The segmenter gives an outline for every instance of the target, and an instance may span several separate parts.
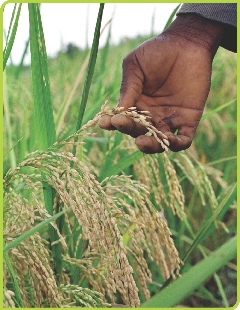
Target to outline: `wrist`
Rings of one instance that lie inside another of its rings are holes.
[[[172,35],[176,36],[191,43],[199,46],[207,50],[211,53],[213,58],[223,39],[224,33],[224,28],[220,22],[215,21],[205,18],[193,13],[189,13],[191,14],[186,14],[178,16],[173,22],[162,34]]]

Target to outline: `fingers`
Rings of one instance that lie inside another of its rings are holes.
[[[153,136],[146,136],[147,129],[138,123],[134,122],[134,120],[125,115],[118,114],[112,117],[108,115],[104,115],[99,121],[99,127],[103,129],[110,130],[117,130],[125,134],[127,134],[137,139],[134,141],[141,152],[148,154],[160,153],[165,151]],[[177,135],[174,134],[170,131],[165,130],[161,128],[163,132],[168,138],[170,144],[169,149],[174,152],[177,152],[189,148],[191,145],[195,131],[195,127],[182,126],[184,127],[180,128]]]
[[[183,126],[179,128],[177,135],[176,135],[171,132],[164,132],[164,133],[168,138],[170,144],[168,148],[174,152],[177,152],[183,150],[184,150],[190,147],[196,130],[196,127]]]
[[[169,148],[171,151],[176,152],[187,149],[188,148],[191,146],[192,140],[190,137],[183,135],[175,135],[171,133],[171,134],[168,135],[169,144],[170,142]]]
[[[147,133],[147,129],[143,126],[138,123],[137,124],[134,120],[127,116],[118,114],[118,115],[113,116],[111,119],[111,124],[119,131],[125,134],[131,135],[131,136],[135,138],[141,135],[143,135]]]
[[[138,136],[143,135],[147,133],[147,129],[143,126],[136,122],[128,116],[118,114],[113,116],[106,115],[102,116],[98,123],[99,127],[106,130],[117,130],[125,134],[127,134],[135,138]]]
[[[185,126],[180,129],[179,130],[177,135],[175,135],[171,132],[170,131],[166,132],[162,132],[168,137],[169,144],[170,142],[169,148],[171,151],[176,152],[189,148],[191,145],[195,131],[195,128],[191,127],[187,127]],[[138,146],[139,150],[147,154],[162,153],[164,150],[161,146],[153,136],[138,136],[135,141],[137,146]]]
[[[164,150],[161,146],[153,136],[149,136],[141,135],[136,138],[135,142],[140,151],[141,151],[144,153],[149,154],[160,153],[164,151]]]
[[[113,118],[109,115],[103,115],[98,122],[99,127],[106,130],[116,130],[116,129],[111,123],[111,118]]]

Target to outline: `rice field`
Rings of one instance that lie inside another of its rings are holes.
[[[11,50],[22,4],[16,4],[4,51],[4,139],[3,143],[4,239],[4,260],[3,273],[4,307],[34,308],[113,307],[147,307],[166,308],[171,307],[228,308],[236,304],[236,182],[237,166],[236,161],[237,143],[236,138],[237,92],[236,88],[237,58],[235,54],[219,48],[213,62],[212,85],[204,113],[192,145],[188,150],[175,153],[168,151],[160,154],[146,155],[138,150],[132,138],[117,132],[107,132],[96,126],[100,115],[124,113],[146,126],[151,134],[156,134],[156,129],[147,123],[144,114],[138,114],[134,109],[127,111],[114,109],[118,100],[122,70],[122,60],[130,51],[149,38],[141,36],[114,45],[110,45],[111,23],[104,27],[109,36],[104,47],[98,48],[104,4],[100,5],[91,49],[82,50],[73,45],[59,52],[57,57],[50,59],[46,52],[44,34],[47,30],[42,25],[39,4],[28,4],[30,29],[29,40],[26,45],[31,54],[31,66],[25,66],[22,61],[18,66],[11,64]],[[167,147],[164,137],[159,141]]]

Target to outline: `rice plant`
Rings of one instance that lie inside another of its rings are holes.
[[[71,58],[63,50],[54,60],[47,57],[44,35],[45,31],[39,4],[30,3],[28,7],[30,28],[29,39],[31,58],[30,67],[7,65],[17,32],[18,21],[21,17],[21,5],[15,5],[7,34],[3,60],[5,70],[4,105],[4,248],[3,285],[4,307],[36,308],[49,307],[162,307],[186,306],[195,307],[229,307],[236,303],[236,83],[235,56],[220,49],[214,60],[212,87],[208,100],[207,106],[193,144],[189,150],[176,153],[168,152],[168,139],[149,123],[149,115],[147,111],[139,113],[136,109],[123,110],[114,108],[118,99],[121,74],[121,59],[132,49],[147,38],[139,38],[114,46],[110,45],[111,29],[110,24],[102,25],[101,21],[105,4],[100,4],[91,51],[77,51],[75,57]],[[101,115],[113,115],[119,113],[124,114],[145,126],[165,149],[163,154],[145,155],[136,149],[133,139],[118,132],[105,132],[96,126]],[[109,31],[106,46],[99,50],[100,30]],[[221,65],[223,59],[229,66]],[[167,24],[173,19],[172,13]]]

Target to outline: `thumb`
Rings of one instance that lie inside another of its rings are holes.
[[[144,76],[139,64],[135,51],[133,51],[125,57],[122,64],[122,82],[120,90],[120,96],[119,101],[117,106],[120,107],[124,107],[124,109],[127,109],[131,107],[134,107],[138,100],[142,92]]]

